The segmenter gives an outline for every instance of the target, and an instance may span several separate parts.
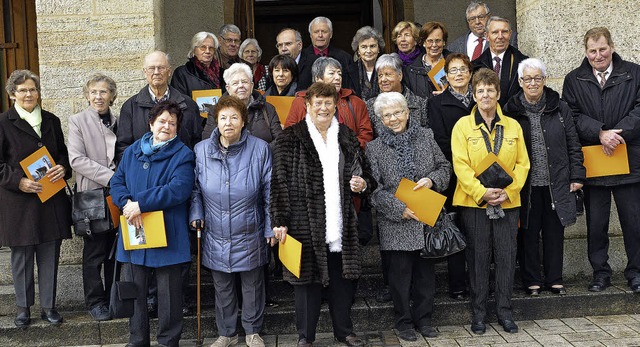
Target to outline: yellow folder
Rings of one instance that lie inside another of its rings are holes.
[[[43,189],[38,195],[38,196],[43,203],[61,190],[65,188],[66,184],[64,178],[52,183],[46,175],[46,171],[56,165],[56,164],[45,145],[20,162],[21,166],[28,178],[41,184]]]
[[[154,211],[152,212],[142,213],[143,223],[141,228],[136,228],[132,225],[128,224],[125,215],[120,216],[121,233],[123,238],[124,250],[131,250],[166,247],[167,243],[163,212],[161,211]]]
[[[282,125],[284,125],[287,117],[289,113],[292,103],[295,97],[291,96],[267,96],[266,101],[271,104],[275,107],[279,118]]]
[[[110,213],[114,227],[115,228],[117,228],[120,224],[120,211],[118,207],[113,203],[112,195],[108,195],[106,198],[106,202],[107,202]]]
[[[616,147],[612,156],[608,156],[603,152],[602,145],[583,146],[582,149],[584,156],[584,165],[586,169],[586,177],[588,178],[606,176],[626,174],[630,173],[627,150],[626,144],[621,144]]]
[[[417,183],[403,177],[395,193],[395,197],[406,204],[407,207],[413,211],[420,221],[433,227],[434,226],[446,200],[446,196],[429,189],[422,187],[414,191],[413,189]]]
[[[292,274],[298,278],[300,278],[301,262],[301,258],[302,244],[297,240],[289,235],[287,235],[284,243],[280,243],[278,247],[278,256],[282,263]]]
[[[475,178],[481,174],[491,166],[495,161],[511,178],[516,179],[512,169],[507,166],[492,152],[489,152],[478,165],[475,169]]]
[[[436,65],[432,67],[428,74],[427,74],[432,83],[438,91],[443,91],[449,85],[446,81],[446,73],[444,69],[445,61],[442,57]]]
[[[222,89],[210,89],[208,90],[196,90],[192,91],[192,98],[198,105],[200,112],[200,116],[204,118],[208,118],[208,113],[203,104],[217,105],[218,100],[222,95]]]

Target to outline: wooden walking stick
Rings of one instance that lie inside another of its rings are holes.
[[[202,224],[202,220],[196,220],[197,244],[197,335],[196,346],[202,346],[203,342],[201,336],[201,240]]]

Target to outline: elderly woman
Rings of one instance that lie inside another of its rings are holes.
[[[0,115],[0,202],[0,244],[11,248],[11,268],[16,299],[17,313],[14,323],[19,327],[25,327],[31,323],[30,308],[35,302],[34,283],[34,256],[37,263],[39,294],[42,319],[52,324],[60,324],[64,320],[56,310],[57,273],[62,239],[71,238],[70,224],[71,206],[64,190],[60,191],[44,202],[39,201],[38,193],[42,192],[42,183],[28,179],[20,165],[21,161],[42,147],[46,147],[56,165],[46,171],[46,179],[55,182],[71,178],[71,171],[59,117],[41,109],[38,103],[40,84],[39,76],[28,70],[16,70],[9,76],[5,88],[14,105],[6,112]]]
[[[351,45],[358,59],[355,64],[350,65],[347,72],[355,94],[365,100],[376,97],[380,93],[375,65],[379,55],[386,45],[381,34],[375,29],[369,26],[366,26],[359,29],[353,38]]]
[[[505,112],[519,122],[523,130],[525,142],[531,158],[531,167],[526,185],[521,191],[520,240],[523,252],[521,259],[521,271],[523,285],[529,295],[538,296],[544,285],[550,292],[561,295],[566,295],[562,277],[563,261],[564,227],[576,222],[576,202],[575,192],[581,189],[586,177],[586,173],[583,163],[583,155],[570,108],[560,97],[558,93],[545,86],[547,74],[545,65],[538,59],[530,58],[522,61],[518,67],[519,82],[522,90],[510,99],[505,107]],[[540,236],[542,236],[543,246],[544,282],[541,275],[540,244]]]
[[[243,63],[235,63],[225,70],[223,75],[226,85],[227,91],[225,95],[234,96],[243,101],[248,109],[248,115],[246,127],[250,134],[263,140],[270,144],[282,131],[282,127],[274,106],[266,102],[266,98],[254,89],[253,75],[249,66]],[[217,127],[215,117],[208,117],[202,136],[203,139],[208,139]],[[215,113],[215,111],[210,111],[210,113]]]
[[[351,195],[375,190],[376,183],[371,176],[368,164],[365,160],[357,139],[345,125],[340,124],[334,116],[339,95],[334,85],[316,82],[307,91],[305,98],[307,113],[304,120],[287,128],[276,142],[271,186],[270,207],[271,224],[274,228],[275,237],[282,242],[287,242],[287,233],[302,243],[301,271],[299,279],[288,271],[284,271],[283,278],[294,285],[296,324],[299,336],[298,346],[310,347],[315,339],[316,326],[319,318],[323,286],[328,288],[328,300],[334,335],[337,340],[351,346],[363,346],[363,341],[353,333],[351,310],[354,298],[355,282],[361,272],[356,215]]]
[[[474,334],[483,334],[486,330],[487,301],[489,293],[489,278],[491,259],[495,260],[495,296],[498,321],[507,333],[516,333],[518,328],[513,319],[511,301],[512,296],[517,243],[516,239],[518,224],[520,201],[520,191],[524,186],[529,168],[529,160],[521,128],[517,121],[503,115],[498,102],[500,91],[500,80],[494,71],[485,68],[477,71],[472,80],[473,96],[477,104],[472,110],[470,115],[461,118],[455,125],[452,132],[451,145],[454,171],[458,179],[453,199],[453,205],[459,207],[461,229],[467,237],[466,255],[469,272],[473,317],[471,329]],[[476,170],[489,151],[493,152],[513,175],[512,183],[505,187],[485,187],[476,176]]]
[[[236,325],[239,310],[235,282],[236,274],[241,278],[242,312],[242,325],[246,334],[246,346],[265,346],[259,334],[262,326],[265,303],[264,266],[268,262],[267,244],[275,245],[268,214],[271,172],[271,154],[267,143],[249,134],[245,127],[249,115],[243,101],[231,96],[224,96],[219,100],[213,116],[218,126],[210,138],[199,143],[196,147],[196,183],[192,194],[190,219],[194,229],[197,221],[203,221],[203,265],[211,270],[215,289],[215,311],[217,330],[220,336],[213,346],[224,347],[238,344]],[[225,216],[225,211],[229,211],[229,217]],[[219,182],[228,182],[224,186]]]
[[[421,258],[419,252],[424,246],[424,230],[429,227],[419,221],[415,214],[401,201],[394,196],[401,179],[405,177],[418,183],[413,190],[425,188],[440,191],[447,187],[452,166],[445,158],[434,139],[430,129],[421,127],[411,115],[405,99],[399,92],[385,92],[377,97],[374,107],[376,115],[381,119],[384,126],[378,137],[367,146],[366,154],[370,162],[374,179],[378,182],[378,188],[372,192],[372,202],[377,211],[381,249],[387,252],[390,271],[388,275],[395,316],[395,326],[401,339],[409,341],[417,341],[414,325],[425,338],[438,336],[431,322],[435,292],[435,283],[434,260]]]
[[[402,93],[408,105],[411,117],[423,127],[427,127],[429,123],[427,115],[427,100],[414,94],[411,90],[402,84],[403,72],[402,65],[402,61],[396,53],[386,54],[379,57],[376,63],[376,69],[378,77],[378,84],[381,93],[392,92]],[[384,128],[382,121],[374,111],[374,105],[377,98],[372,98],[366,101],[367,108],[377,137]]]
[[[118,239],[117,250],[117,262],[130,263],[131,275],[138,290],[133,316],[129,320],[129,344],[133,346],[148,346],[150,342],[150,332],[146,296],[148,289],[148,278],[154,270],[157,283],[158,309],[158,323],[157,340],[159,344],[167,346],[178,346],[182,330],[182,291],[181,264],[191,260],[189,249],[188,205],[195,178],[194,173],[194,154],[177,136],[183,116],[179,105],[171,101],[164,101],[154,105],[149,114],[149,125],[151,130],[126,149],[115,174],[111,180],[111,193],[115,204],[121,209],[129,224],[138,228],[142,226],[142,212],[163,211],[167,247],[124,251],[122,234]]]
[[[405,67],[405,84],[417,95],[428,99],[441,92],[432,82],[428,75],[432,68],[436,65],[450,53],[444,48],[448,39],[448,33],[443,23],[437,22],[428,22],[423,25],[420,31],[420,39],[426,52],[410,65]]]
[[[397,53],[402,61],[403,67],[409,66],[424,53],[423,48],[418,45],[419,37],[419,29],[414,23],[406,21],[400,21],[395,27],[392,32],[392,38],[398,50]]]
[[[187,54],[188,60],[186,64],[176,68],[173,74],[170,85],[178,90],[183,94],[191,98],[193,90],[199,90],[216,89],[220,88],[220,66],[219,61],[215,58],[215,53],[219,45],[218,40],[213,33],[203,31],[194,35],[191,41],[191,48]]]
[[[365,103],[360,98],[353,94],[352,89],[341,88],[342,78],[342,66],[336,59],[328,57],[320,57],[314,63],[312,67],[313,81],[333,85],[340,98],[336,103],[339,123],[344,124],[356,134],[362,148],[365,148],[367,142],[371,141],[373,137],[373,133],[369,116]],[[308,112],[306,92],[298,92],[293,102],[284,126],[288,127],[304,120]]]
[[[267,83],[269,77],[264,65],[260,63],[262,55],[262,50],[259,45],[257,40],[252,38],[246,38],[240,46],[239,51],[239,55],[244,61],[248,63],[252,70],[254,86],[257,90],[266,91]]]
[[[116,83],[113,79],[102,74],[95,74],[87,81],[82,92],[89,103],[89,107],[83,111],[70,117],[68,122],[69,126],[68,140],[70,165],[76,174],[76,188],[78,192],[103,188],[109,186],[109,182],[116,168],[115,158],[116,126],[116,118],[110,109],[117,95]],[[110,319],[108,306],[110,289],[113,278],[113,260],[109,257],[115,238],[115,230],[102,233],[96,233],[83,238],[84,245],[82,269],[85,304],[92,318],[97,321],[104,321]],[[101,277],[101,270],[104,270],[104,283]]]
[[[294,96],[297,88],[298,72],[298,67],[294,59],[288,55],[283,54],[274,56],[271,60],[268,67],[269,73],[269,77],[271,80],[271,85],[265,92],[264,96]]]

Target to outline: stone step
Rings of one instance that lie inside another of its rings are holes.
[[[640,302],[637,295],[631,293],[623,281],[614,281],[614,285],[601,293],[591,293],[586,290],[587,279],[579,281],[570,281],[566,283],[569,295],[561,297],[544,291],[539,297],[529,297],[521,290],[516,291],[513,298],[514,316],[517,321],[528,320],[603,315],[629,314],[640,312]],[[13,323],[13,314],[0,317],[0,346],[34,346],[93,345],[126,343],[128,335],[128,321],[124,319],[101,322],[93,322],[85,311],[62,311],[65,322],[58,326],[52,326],[39,319],[38,308],[32,307],[33,322],[27,329],[16,328]],[[359,293],[352,311],[355,331],[369,331],[390,330],[393,326],[393,308],[391,303],[378,303],[373,298],[361,295],[370,290],[369,286],[377,287],[377,283],[361,281]],[[294,307],[290,290],[278,299],[280,307],[266,309],[263,330],[265,335],[295,334]],[[433,321],[434,326],[469,324],[471,318],[469,302],[452,300],[443,292],[437,292]],[[202,336],[207,337],[214,337],[216,333],[212,307],[205,307],[202,312]],[[187,316],[184,321],[183,339],[196,339],[196,316]],[[331,332],[331,325],[327,305],[323,304],[317,332]],[[489,300],[489,316],[491,321],[495,321],[495,301]],[[151,332],[155,331],[158,321],[153,318]]]

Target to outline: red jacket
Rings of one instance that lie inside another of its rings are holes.
[[[354,132],[360,143],[360,146],[364,149],[367,143],[373,139],[373,133],[370,118],[364,101],[355,95],[351,89],[340,88],[340,95],[337,107],[338,117],[339,123],[344,124]],[[299,122],[305,118],[307,112],[304,98],[307,91],[296,92],[296,96],[292,104],[285,123],[285,128]],[[347,100],[349,100],[353,109],[353,113],[348,104]]]

